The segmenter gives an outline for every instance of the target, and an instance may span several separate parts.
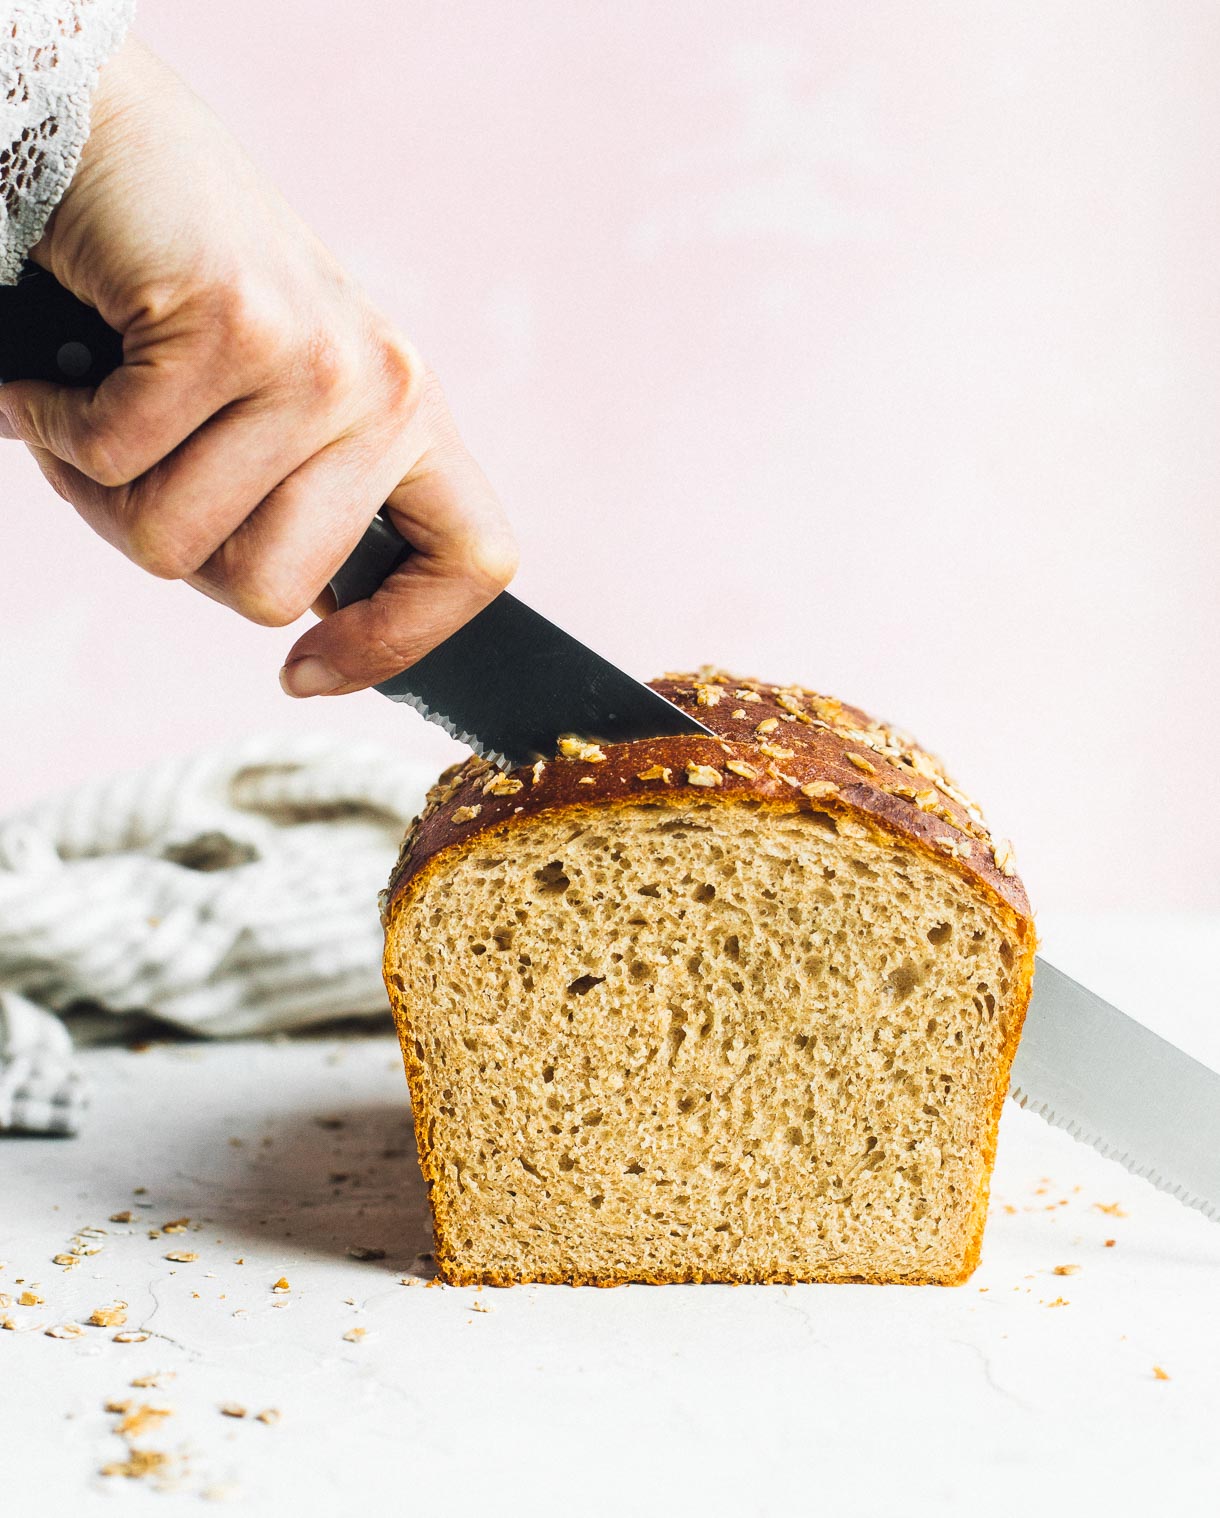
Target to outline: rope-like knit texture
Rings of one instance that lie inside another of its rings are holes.
[[[70,183],[89,132],[91,97],[102,65],[121,43],[134,17],[134,0],[9,0],[0,19],[0,284],[13,284],[30,249],[40,240],[50,215]]]
[[[379,1012],[387,1003],[379,969],[382,937],[377,901],[405,827],[420,807],[433,772],[375,746],[308,737],[250,740],[236,748],[158,764],[141,773],[88,784],[63,797],[40,804],[0,825],[0,992],[6,993],[0,1024],[0,1127],[71,1128],[79,1118],[82,1093],[61,1026],[49,1032],[36,1013],[88,1003],[114,1012],[146,1011],[199,1035],[226,1036],[297,1028],[322,1019]]]

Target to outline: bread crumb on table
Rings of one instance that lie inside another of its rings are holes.
[[[79,1324],[71,1323],[65,1323],[50,1326],[45,1331],[46,1336],[58,1339],[75,1339],[83,1337],[85,1330]]]
[[[190,1251],[182,1251],[175,1250],[166,1253],[164,1258],[168,1261],[176,1263],[188,1263],[197,1261],[199,1257],[198,1253]]]
[[[126,1330],[115,1334],[112,1342],[119,1343],[142,1343],[147,1341],[151,1336],[149,1332],[143,1331]]]
[[[170,1462],[171,1457],[165,1452],[146,1450],[130,1449],[126,1460],[108,1463],[100,1468],[100,1475],[107,1477],[117,1476],[132,1479],[143,1478],[165,1468]]]
[[[286,1277],[281,1277],[274,1283],[271,1288],[273,1292],[286,1292],[290,1291],[290,1284]]]
[[[120,1411],[124,1414],[115,1431],[121,1436],[137,1437],[171,1416],[173,1410],[142,1403],[133,1409],[129,1403],[120,1409],[117,1404],[106,1410]]]
[[[1158,1381],[1169,1381],[1171,1378],[1167,1371],[1160,1365],[1153,1365],[1153,1377]]]
[[[345,1341],[355,1343],[361,1342],[366,1336],[368,1332],[367,1328],[361,1327],[353,1327],[345,1332],[342,1336]]]
[[[109,1221],[113,1223],[119,1223],[128,1224],[133,1221],[133,1213],[129,1210],[124,1210],[110,1215]]]
[[[278,1408],[268,1408],[262,1410],[255,1415],[255,1420],[267,1425],[273,1425],[278,1424],[281,1420],[281,1414]]]
[[[243,1419],[247,1416],[247,1411],[245,1407],[239,1404],[230,1402],[219,1405],[219,1411],[223,1416],[236,1419]]]
[[[1080,1273],[1082,1267],[1078,1264],[1062,1264],[1054,1267],[1052,1273],[1057,1276],[1071,1276]]]

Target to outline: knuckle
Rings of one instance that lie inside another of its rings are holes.
[[[377,341],[377,358],[389,408],[398,417],[407,420],[426,407],[428,395],[435,381],[433,376],[414,347],[397,333],[382,333]]]
[[[131,484],[143,471],[142,462],[134,453],[130,444],[112,424],[99,420],[90,421],[75,450],[75,463],[80,470],[99,485],[114,488]]]
[[[239,370],[264,364],[278,356],[289,328],[280,298],[253,278],[239,273],[215,285],[207,294],[206,301],[216,339]]]
[[[243,617],[259,626],[277,628],[288,626],[299,618],[312,602],[313,598],[285,579],[258,568],[250,568],[228,578],[227,591],[230,604]]]
[[[353,375],[353,368],[348,355],[338,340],[329,332],[317,332],[309,341],[304,358],[306,379],[311,393],[318,401],[329,401],[342,394],[350,385]]]
[[[514,538],[507,530],[480,533],[467,547],[466,563],[471,578],[492,589],[497,593],[508,585],[515,575],[519,566],[519,551]]]
[[[130,523],[127,534],[126,554],[135,564],[149,574],[161,579],[178,580],[188,577],[198,568],[199,561],[187,542],[154,519],[147,516],[138,516]]]

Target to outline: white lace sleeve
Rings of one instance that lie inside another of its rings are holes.
[[[131,22],[135,0],[0,0],[0,284],[14,284],[26,254],[39,241],[52,211],[70,183],[89,131],[91,95],[101,66],[121,42]]]

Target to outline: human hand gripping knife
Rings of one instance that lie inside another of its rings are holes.
[[[1018,1103],[1220,1222],[1220,1077],[1039,958],[1034,990],[1011,1074],[1010,1093]],[[561,733],[609,743],[709,731],[697,720],[605,660],[504,591],[488,607],[415,665],[376,687],[384,696],[409,705],[493,762],[513,767],[553,754]],[[122,339],[45,271],[29,263],[17,285],[0,289],[0,382],[24,378],[95,387],[122,361]],[[381,513],[330,583],[339,607],[370,596],[412,550]]]

